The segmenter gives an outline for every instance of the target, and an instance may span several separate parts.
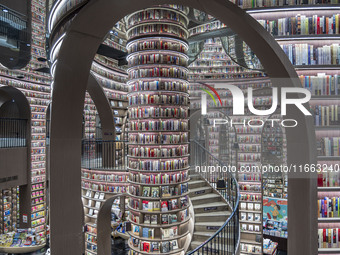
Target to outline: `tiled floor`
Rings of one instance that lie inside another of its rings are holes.
[[[120,238],[116,238],[118,239],[114,239],[112,245],[112,255],[127,255],[129,250],[127,242],[128,241]],[[43,249],[40,251],[32,253],[27,253],[21,255],[44,255],[46,250],[47,249]],[[6,255],[8,254],[3,253],[0,253],[0,255]]]

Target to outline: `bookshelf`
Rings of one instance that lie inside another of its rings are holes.
[[[46,156],[46,110],[51,100],[50,89],[51,78],[49,74],[40,73],[32,71],[37,67],[46,67],[46,63],[37,62],[38,58],[46,58],[45,47],[45,8],[37,5],[37,3],[32,1],[32,26],[32,33],[36,35],[36,39],[31,41],[32,49],[32,59],[28,66],[23,70],[21,70],[21,75],[25,77],[22,81],[16,82],[28,99],[31,106],[31,123],[32,127],[31,132],[31,199],[32,203],[31,212],[31,227],[35,234],[37,240],[36,245],[40,243],[44,243],[46,238],[47,222],[46,222],[48,211],[46,197],[46,164],[45,160]],[[19,74],[12,73],[12,77]]]
[[[249,252],[253,252],[257,254],[262,254],[263,217],[262,204],[263,200],[262,179],[261,171],[255,169],[261,162],[261,128],[256,128],[250,129],[241,125],[237,125],[236,127],[238,147],[239,147],[237,155],[238,181],[240,188],[241,197],[240,200],[240,230],[241,228],[240,254],[246,254]],[[251,171],[242,171],[247,168],[253,169],[252,167],[256,167]],[[230,117],[235,121],[236,117]]]
[[[131,14],[127,19],[127,30],[128,40],[127,44],[128,54],[127,58],[129,66],[127,70],[129,79],[128,83],[129,89],[128,98],[129,136],[128,151],[129,187],[128,194],[130,198],[129,205],[131,227],[129,245],[131,255],[164,253],[171,254],[179,254],[185,252],[184,242],[188,235],[189,212],[188,189],[189,150],[188,143],[188,115],[189,103],[187,75],[188,71],[186,67],[188,59],[186,52],[188,48],[186,41],[188,33],[186,29],[188,21],[182,9],[173,9],[167,6],[154,6]]]
[[[128,175],[126,171],[100,171],[96,170],[82,169],[82,199],[84,207],[85,217],[85,254],[89,255],[93,254],[97,254],[97,217],[99,211],[106,200],[117,194],[126,193],[128,188],[127,179]],[[119,223],[124,222],[128,217],[129,213],[126,206],[128,204],[128,200],[123,197],[119,197],[113,202],[111,210],[112,216],[111,225],[113,230],[117,227]]]
[[[260,22],[276,39],[295,67],[303,86],[311,91],[312,97],[310,103],[315,123],[316,136],[318,145],[318,167],[327,170],[323,173],[319,172],[318,187],[318,202],[329,199],[332,206],[332,199],[337,197],[338,174],[331,170],[340,162],[336,150],[335,143],[338,136],[338,118],[339,84],[339,29],[338,25],[339,1],[333,1],[320,2],[316,1],[287,1],[270,3],[265,1],[257,1],[253,2],[247,1],[236,1],[241,7],[248,8],[247,12]],[[337,219],[332,217],[328,218],[319,217],[319,254],[332,254],[340,252],[336,244],[326,242],[327,236],[332,235],[339,226]]]
[[[38,1],[32,1],[31,5],[32,17],[32,32],[33,38],[30,44],[31,48],[31,60],[25,68],[18,70],[9,70],[0,64],[0,86],[9,86],[14,87],[21,91],[26,97],[30,106],[30,116],[26,116],[31,119],[30,135],[27,139],[31,150],[28,157],[28,168],[29,172],[28,189],[30,200],[24,201],[19,199],[22,195],[20,187],[12,187],[1,191],[0,215],[0,248],[2,252],[6,252],[6,249],[17,249],[16,252],[20,253],[24,253],[28,250],[40,249],[38,246],[44,244],[46,240],[47,208],[46,193],[46,109],[50,102],[51,95],[50,94],[51,90],[50,86],[51,80],[51,75],[33,71],[38,68],[47,67],[47,64],[38,61],[39,58],[46,58],[45,47],[45,5]],[[29,203],[25,210],[19,210],[19,204]]]

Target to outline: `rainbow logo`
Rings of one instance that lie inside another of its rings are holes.
[[[205,86],[211,90],[217,97],[222,107],[222,102],[220,97],[216,90],[211,86],[207,84],[203,83],[199,83]],[[208,90],[204,88],[200,88],[201,90],[205,92],[211,97],[217,107],[217,100],[216,102],[215,98],[212,93]]]

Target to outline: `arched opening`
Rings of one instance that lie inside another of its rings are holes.
[[[55,106],[52,110],[51,156],[51,190],[52,208],[51,215],[52,247],[53,253],[62,254],[80,254],[83,250],[82,238],[79,234],[82,226],[82,219],[71,219],[70,214],[81,210],[80,191],[80,154],[81,114],[89,70],[94,56],[99,45],[111,27],[124,16],[132,12],[153,5],[153,1],[114,2],[103,0],[90,3],[81,10],[75,18],[65,38],[60,51],[55,76],[53,99]],[[240,9],[231,3],[218,0],[208,2],[187,0],[188,1],[171,1],[170,3],[186,5],[202,10],[213,15],[226,24],[243,38],[258,56],[268,74],[272,78],[283,78],[287,80],[272,80],[274,88],[283,86],[296,87],[302,87],[293,68],[279,46],[269,34],[254,20]],[[293,178],[289,183],[290,193],[294,193],[294,188],[303,186],[307,192],[292,198],[289,202],[293,207],[310,208],[308,215],[291,215],[291,226],[298,227],[308,234],[301,239],[297,232],[291,231],[289,246],[289,254],[316,253],[317,245],[314,222],[316,222],[316,212],[314,204],[316,189],[316,181],[307,174],[301,174],[300,178]],[[293,118],[302,120],[298,128],[287,132],[288,152],[288,162],[295,164],[305,164],[313,161],[315,152],[310,150],[313,146],[313,130],[312,119],[307,119],[292,107],[289,107],[287,118]],[[64,195],[68,197],[68,201],[60,200]],[[168,4],[168,1],[161,1],[157,4]],[[64,185],[64,189],[60,191],[60,185]],[[61,218],[64,224],[61,228]],[[70,237],[65,240],[65,236]],[[69,150],[65,151],[66,146]]]
[[[31,115],[30,106],[24,94],[19,90],[9,86],[0,87],[0,177],[0,189],[2,194],[11,197],[11,209],[8,211],[15,211],[19,208],[20,215],[18,219],[16,214],[10,213],[5,224],[7,231],[13,231],[14,226],[26,227],[27,222],[23,222],[21,216],[23,212],[30,208],[30,204],[31,198],[30,194],[31,178],[30,170],[31,148]]]

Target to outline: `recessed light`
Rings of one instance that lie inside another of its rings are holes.
[[[1,10],[6,13],[10,12],[6,9]]]
[[[27,46],[30,47],[31,46],[28,42]]]
[[[111,29],[110,34],[113,34],[113,31]]]

